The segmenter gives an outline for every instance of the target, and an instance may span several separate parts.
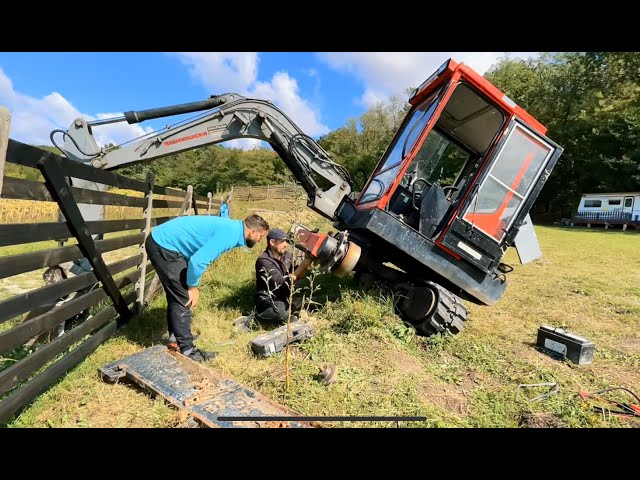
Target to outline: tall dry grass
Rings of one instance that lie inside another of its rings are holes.
[[[56,203],[43,201],[6,199],[0,198],[0,224],[25,223],[54,222],[58,221],[58,208]],[[139,207],[131,207],[109,205],[105,207],[105,219],[114,220],[136,218],[141,218],[143,209]],[[180,208],[158,208],[153,210],[152,216],[157,217],[174,216],[179,214]],[[107,190],[111,193],[136,197],[144,197],[144,193],[135,191],[116,188]],[[160,195],[154,195],[154,199],[160,199],[179,200],[179,198]]]

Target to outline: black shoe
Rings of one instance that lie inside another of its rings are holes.
[[[212,360],[218,355],[217,352],[210,352],[201,350],[195,347],[187,356],[189,358],[197,362],[204,362]]]

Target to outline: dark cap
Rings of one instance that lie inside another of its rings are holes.
[[[278,228],[273,228],[271,229],[270,229],[267,236],[267,240],[275,239],[276,240],[285,240],[288,238],[286,233],[282,230]]]

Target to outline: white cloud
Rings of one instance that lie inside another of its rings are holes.
[[[41,98],[34,97],[18,92],[14,87],[10,78],[0,68],[0,103],[8,108],[11,114],[10,137],[21,142],[38,145],[51,145],[50,132],[55,129],[67,130],[72,121],[80,117],[90,121],[99,118],[106,118],[123,115],[120,113],[100,113],[95,116],[81,113],[65,98],[55,91]],[[100,146],[110,143],[118,144],[152,131],[152,129],[123,123],[95,127],[93,131],[97,142]],[[62,142],[61,136],[55,136],[57,142]]]
[[[529,58],[537,56],[537,52],[384,52],[329,52],[318,54],[318,58],[336,70],[353,75],[363,83],[364,91],[359,101],[369,106],[394,94],[405,96],[406,89],[416,87],[432,74],[443,62],[450,58],[468,65],[482,75],[502,57],[508,53],[510,57]]]
[[[224,53],[204,52],[196,53],[171,53],[170,55],[178,57],[182,63],[188,66],[190,75],[205,87],[213,94],[229,93],[233,92],[250,97],[272,101],[276,105],[299,126],[302,131],[311,136],[317,136],[328,132],[329,128],[321,121],[319,111],[313,108],[311,102],[300,95],[297,80],[284,71],[276,72],[269,81],[257,81],[259,58],[257,53],[239,52]],[[245,138],[238,141],[225,142],[224,145],[249,149],[254,148],[257,142]],[[306,71],[308,75],[313,75],[314,71]]]
[[[303,132],[311,136],[315,136],[327,133],[329,130],[327,126],[321,123],[316,113],[305,99],[300,96],[296,79],[291,77],[285,72],[276,72],[270,82],[257,82],[250,94],[258,98],[267,99],[271,100],[276,104],[301,128]]]
[[[256,52],[182,52],[178,53],[170,53],[169,55],[178,57],[183,64],[187,65],[190,75],[205,87],[211,90],[211,94],[236,93],[244,94],[247,90],[256,80],[259,60]]]

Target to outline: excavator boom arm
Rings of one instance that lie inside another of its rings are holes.
[[[307,193],[308,206],[329,219],[334,219],[335,213],[343,198],[351,193],[351,180],[346,169],[331,160],[328,154],[310,137],[302,132],[287,115],[269,101],[246,98],[236,94],[224,94],[205,101],[134,112],[127,112],[121,117],[88,122],[83,119],[76,119],[65,134],[65,143],[60,148],[68,157],[103,169],[113,169],[239,138],[250,138],[265,141],[275,150]],[[93,136],[92,128],[104,124],[124,121],[136,123],[151,119],[193,112],[206,110],[190,119],[122,146],[100,149]]]

